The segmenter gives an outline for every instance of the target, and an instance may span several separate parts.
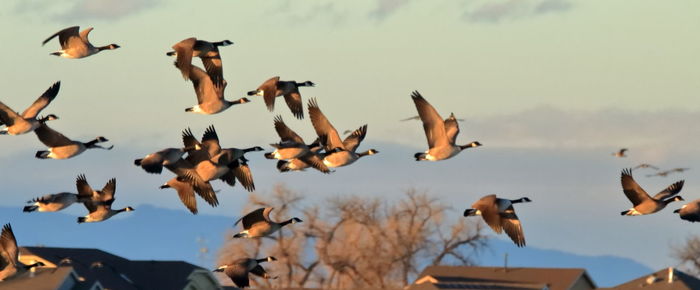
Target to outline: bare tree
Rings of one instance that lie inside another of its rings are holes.
[[[695,235],[693,236],[689,236],[686,240],[685,245],[681,246],[676,246],[672,247],[672,255],[687,272],[692,274],[696,276],[700,276],[700,236]]]
[[[279,261],[266,265],[279,279],[269,280],[253,278],[251,284],[268,287],[378,288],[401,288],[409,284],[424,266],[446,263],[469,265],[473,263],[470,253],[474,253],[485,246],[486,238],[479,223],[467,221],[461,217],[454,223],[446,222],[447,207],[425,193],[408,190],[403,198],[394,205],[378,198],[363,198],[355,196],[331,198],[315,206],[300,207],[302,196],[279,184],[268,199],[252,193],[246,211],[261,207],[274,207],[272,218],[278,220],[289,218],[292,212],[302,212],[304,223],[286,227],[272,237],[261,240],[228,240],[220,251],[220,263],[239,257],[275,256]]]

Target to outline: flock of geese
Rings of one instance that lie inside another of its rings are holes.
[[[150,174],[161,174],[164,168],[175,175],[160,187],[175,189],[184,206],[194,214],[198,213],[196,194],[213,207],[219,203],[211,181],[220,180],[230,186],[240,183],[244,189],[252,192],[255,188],[252,174],[245,154],[265,150],[258,146],[241,149],[221,146],[215,126],[208,126],[199,140],[188,127],[181,133],[182,143],[135,159],[134,164]],[[307,100],[307,113],[317,136],[309,143],[287,126],[280,115],[274,116],[273,125],[281,141],[271,145],[275,150],[264,154],[265,158],[278,160],[276,167],[280,172],[300,171],[310,168],[326,173],[333,173],[332,169],[350,165],[365,156],[377,154],[375,148],[358,152],[358,148],[367,135],[368,125],[362,125],[343,139],[323,112],[315,98]],[[233,106],[252,102],[246,97],[231,101],[224,98],[226,83],[219,48],[234,44],[229,40],[210,42],[191,37],[176,43],[166,55],[176,57],[174,64],[185,79],[192,82],[198,102],[184,111],[207,115],[220,113]],[[37,151],[35,157],[42,159],[65,159],[74,157],[89,149],[113,149],[97,145],[108,141],[105,137],[99,136],[87,142],[73,140],[47,126],[47,122],[59,119],[53,114],[38,116],[58,95],[61,83],[57,81],[21,114],[0,101],[0,134],[19,135],[33,132],[48,149]],[[102,222],[120,213],[135,210],[129,206],[116,210],[111,206],[115,200],[116,180],[111,178],[101,190],[95,190],[89,184],[84,174],[76,178],[76,193],[64,192],[33,198],[24,208],[24,212],[54,212],[62,210],[75,203],[82,203],[89,213],[78,218],[77,223]],[[402,120],[421,120],[428,144],[428,150],[414,154],[415,161],[438,161],[452,158],[466,149],[482,146],[480,142],[474,141],[461,145],[457,143],[460,119],[451,114],[445,120],[417,90],[410,95],[419,115]],[[505,232],[518,247],[526,245],[522,226],[513,205],[532,201],[527,197],[515,199],[500,198],[492,194],[481,198],[464,211],[464,216],[480,216],[497,233]],[[643,215],[658,212],[671,202],[683,200],[678,194],[683,187],[684,181],[676,182],[653,197],[649,196],[632,178],[632,169],[624,169],[621,180],[624,193],[634,206],[622,215]],[[315,86],[313,82],[283,81],[274,76],[247,93],[248,97],[262,96],[268,110],[273,111],[276,98],[282,96],[294,117],[304,119],[304,108],[300,88]],[[50,54],[65,58],[84,58],[106,50],[115,50],[121,46],[114,44],[96,47],[89,42],[88,36],[92,28],[80,31],[78,25],[59,31],[45,40],[44,45],[57,36],[62,49]],[[235,222],[243,227],[233,238],[258,239],[273,234],[288,225],[303,222],[297,216],[281,222],[272,221],[269,214],[274,208],[260,208],[249,213]],[[42,263],[25,265],[18,261],[18,248],[11,226],[6,224],[0,236],[0,280],[10,279]],[[260,263],[275,261],[274,256],[260,259],[251,258],[239,259],[220,266],[213,271],[226,273],[238,287],[249,287],[249,274],[272,279]],[[696,200],[675,211],[683,220],[700,221],[700,200]],[[204,69],[192,64],[193,58],[200,58]],[[626,148],[612,154],[618,157],[625,157]],[[655,168],[644,163],[636,168]]]

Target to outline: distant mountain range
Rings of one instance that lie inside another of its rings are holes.
[[[208,268],[213,268],[216,253],[225,240],[225,235],[232,231],[235,219],[231,217],[207,215],[193,215],[183,210],[164,209],[148,205],[141,205],[133,212],[123,214],[105,222],[94,224],[76,224],[77,215],[62,213],[22,213],[22,206],[12,207],[0,207],[0,223],[11,222],[19,244],[27,246],[40,246],[98,248],[133,260],[182,260]],[[504,253],[508,253],[508,267],[560,267],[585,268],[599,286],[613,286],[649,273],[653,270],[631,259],[609,256],[583,256],[566,252],[528,247],[517,249],[509,240],[491,239],[487,250],[476,256],[479,265],[490,266],[504,266]],[[210,251],[202,255],[200,250],[204,246]]]

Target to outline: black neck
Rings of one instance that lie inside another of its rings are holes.
[[[94,147],[98,142],[99,144],[99,140],[97,139],[95,139],[86,143],[84,143],[84,147],[85,146],[89,148]]]
[[[111,49],[111,46],[110,45],[106,45],[106,46],[97,47],[98,51],[107,50]]]
[[[288,220],[280,223],[280,226],[285,226],[293,222],[293,218],[292,218]]]
[[[268,260],[268,258],[264,258],[260,259],[256,259],[257,263],[267,262]]]
[[[520,203],[527,202],[527,199],[525,198],[519,198],[521,199],[511,200],[511,203]]]
[[[248,152],[255,151],[256,149],[256,147],[252,147],[244,149],[242,151],[247,153]]]
[[[674,198],[670,198],[663,201],[665,205],[666,204],[667,205],[672,202],[676,201],[676,200],[675,196]]]

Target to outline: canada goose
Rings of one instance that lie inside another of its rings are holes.
[[[77,202],[84,202],[90,200],[91,196],[81,196],[77,194],[68,192],[60,192],[62,193],[51,194],[45,195],[31,200],[26,203],[32,204],[24,207],[23,210],[25,212],[31,212],[35,211],[44,212],[54,212],[62,210]]]
[[[370,149],[364,152],[356,153],[356,149],[365,138],[367,131],[367,125],[364,125],[356,130],[342,141],[337,131],[322,112],[314,98],[310,98],[308,105],[309,114],[313,126],[326,153],[322,162],[328,167],[338,167],[350,165],[363,156],[372,155],[379,153],[376,149]]]
[[[167,148],[147,155],[143,158],[134,160],[134,164],[143,168],[146,172],[150,173],[159,174],[161,173],[164,165],[172,164],[176,162],[182,158],[182,156],[191,148]]]
[[[188,81],[191,71],[191,63],[193,57],[199,57],[202,61],[207,73],[216,87],[220,87],[224,85],[223,73],[221,57],[219,52],[218,47],[232,45],[233,42],[226,40],[218,42],[209,42],[192,37],[181,41],[172,46],[174,51],[167,52],[166,55],[171,56],[176,56],[177,67],[181,70],[183,77]]]
[[[665,189],[652,197],[638,185],[632,176],[632,169],[623,169],[621,175],[621,182],[623,190],[628,199],[632,202],[634,208],[621,212],[621,215],[631,215],[629,216],[651,214],[659,211],[666,207],[671,202],[685,200],[680,196],[676,196],[681,190],[684,184],[684,180],[679,181],[669,186]]]
[[[278,160],[276,167],[280,172],[297,171],[302,171],[307,168],[311,167],[324,173],[328,174],[332,172],[324,163],[323,160],[326,154],[319,153],[323,148],[319,145],[310,148],[308,152],[304,155],[300,157],[287,160]],[[333,152],[340,152],[340,149],[336,148]]]
[[[645,175],[648,177],[658,176],[665,177],[673,173],[679,172],[681,173],[685,171],[691,169],[689,168],[675,168],[673,169],[661,171],[657,173],[653,174],[651,174]]]
[[[524,235],[521,224],[512,205],[516,203],[531,202],[530,198],[524,197],[519,199],[513,200],[498,198],[493,194],[483,197],[474,203],[471,208],[464,211],[464,217],[477,215],[481,215],[484,220],[496,233],[500,234],[504,230],[514,243],[519,247],[523,247],[526,245]]]
[[[204,70],[196,66],[192,65],[190,71],[189,77],[193,85],[198,101],[198,105],[191,107],[185,109],[185,112],[190,112],[209,115],[219,113],[234,105],[247,103],[251,101],[245,97],[234,101],[229,101],[224,98],[224,93],[227,83],[224,79],[221,87],[216,87],[209,76]],[[177,62],[174,66],[178,67]]]
[[[18,276],[26,272],[32,268],[40,266],[46,266],[41,261],[30,265],[26,265],[19,261],[19,252],[16,239],[13,232],[10,223],[5,224],[0,235],[0,258],[0,282],[16,276]]]
[[[222,149],[219,143],[218,134],[213,126],[209,126],[205,131],[201,143],[193,136],[191,130],[188,129],[183,132],[183,142],[186,147],[198,147],[202,149],[198,150],[193,150],[188,153],[187,159],[194,167],[197,173],[203,180],[208,181],[216,179],[220,179],[231,186],[235,186],[235,180],[238,179],[245,189],[249,191],[254,191],[254,185],[251,171],[246,162],[244,154],[253,151],[260,151],[265,150],[258,146],[244,149],[232,148]]]
[[[684,205],[679,209],[674,210],[674,213],[678,213],[681,219],[692,222],[700,222],[700,199],[696,199]]]
[[[238,287],[242,288],[249,287],[249,281],[248,272],[266,279],[274,279],[278,277],[272,277],[261,267],[260,263],[274,261],[278,260],[272,256],[261,259],[254,259],[248,258],[238,259],[229,264],[225,264],[218,267],[212,272],[222,272],[228,276],[235,284]]]
[[[415,115],[417,116],[414,116],[407,118],[399,120],[400,121],[404,121],[417,120],[421,120],[419,115]],[[455,119],[459,122],[464,122],[465,120],[466,119],[459,118]]]
[[[134,209],[130,206],[117,210],[112,209],[111,207],[114,201],[114,197],[116,189],[116,179],[113,178],[109,180],[102,190],[96,191],[91,188],[84,175],[80,175],[77,180],[76,183],[79,195],[84,196],[91,195],[91,199],[83,203],[89,212],[86,216],[77,218],[77,223],[94,222],[99,222],[104,221],[119,213],[133,211]]]
[[[101,136],[100,136],[86,143],[70,140],[62,134],[50,128],[43,122],[34,132],[42,143],[47,146],[49,150],[37,151],[36,158],[43,159],[65,159],[73,157],[83,152],[88,149],[98,148],[107,150],[111,150],[114,146],[104,147],[97,145],[97,143],[106,142],[109,140]]]
[[[422,121],[424,130],[426,135],[429,147],[427,151],[414,154],[416,161],[428,160],[429,161],[436,161],[448,159],[458,154],[464,149],[481,146],[481,142],[475,141],[465,145],[456,145],[456,140],[459,133],[459,125],[453,113],[447,119],[443,120],[436,110],[424,99],[418,91],[414,91],[411,96]]]
[[[659,170],[659,168],[650,164],[644,163],[642,163],[633,168],[633,170],[639,169],[642,168],[650,168],[655,170]]]
[[[94,46],[89,42],[88,35],[93,29],[92,27],[86,29],[79,33],[79,26],[72,26],[64,29],[52,35],[42,42],[42,46],[57,36],[59,37],[59,41],[63,50],[61,50],[50,54],[66,58],[82,58],[93,55],[103,50],[111,50],[119,48],[120,46],[116,44],[112,44],[99,47]]]
[[[269,159],[287,160],[297,158],[302,156],[309,152],[309,147],[314,145],[307,146],[303,139],[285,124],[280,115],[277,115],[274,119],[274,127],[281,140],[278,144],[269,144],[273,147],[277,149],[272,152],[264,154],[264,156]]]
[[[624,154],[628,151],[628,149],[626,148],[622,148],[615,152],[611,153],[611,155],[621,158],[626,157],[628,156]]]
[[[266,81],[255,90],[247,93],[250,96],[263,96],[266,105],[269,111],[273,111],[276,97],[283,96],[289,108],[297,119],[303,119],[303,105],[299,89],[299,87],[307,86],[312,87],[316,85],[312,82],[308,81],[301,83],[294,81],[280,81],[279,75]]]
[[[303,221],[296,217],[294,217],[286,221],[279,223],[272,221],[269,216],[270,212],[274,209],[271,207],[266,208],[260,208],[247,214],[236,221],[234,225],[236,225],[241,221],[244,230],[234,235],[233,238],[256,238],[268,236],[289,224],[299,223]]]
[[[0,130],[0,135],[4,134],[15,135],[25,134],[34,130],[46,121],[59,119],[56,115],[50,114],[45,117],[37,118],[38,114],[51,103],[51,102],[58,94],[60,87],[60,80],[46,90],[39,98],[35,100],[33,104],[26,109],[21,115],[16,112],[0,101],[0,125],[5,125],[4,129]]]
[[[194,186],[186,181],[182,181],[176,177],[169,180],[159,188],[163,189],[168,188],[172,188],[176,190],[181,201],[191,213],[196,214],[198,213],[197,205],[196,202]],[[216,202],[218,205],[218,200]]]

